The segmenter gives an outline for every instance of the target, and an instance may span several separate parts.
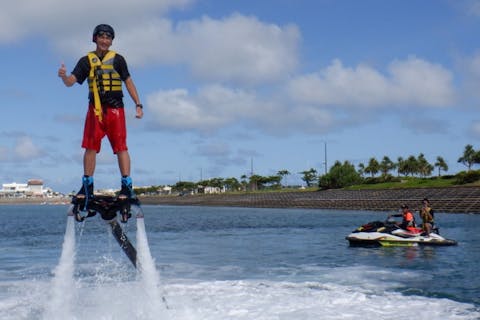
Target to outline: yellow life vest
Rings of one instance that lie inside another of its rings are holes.
[[[94,98],[95,114],[101,122],[103,117],[102,114],[103,114],[101,106],[100,95],[107,92],[118,91],[122,91],[122,82],[119,73],[113,68],[113,63],[116,52],[109,50],[102,60],[97,56],[95,52],[89,52],[87,55],[90,65],[90,71],[88,79],[89,86],[89,90],[93,95]]]
[[[434,222],[434,218],[432,214],[432,210],[430,207],[426,207],[422,209],[420,214],[422,219],[424,223],[432,223]]]

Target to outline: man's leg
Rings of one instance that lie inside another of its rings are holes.
[[[123,176],[121,177],[130,176],[130,158],[129,154],[127,150],[123,151],[121,151],[117,153],[118,163],[121,175]]]
[[[77,194],[75,201],[80,199],[80,210],[87,209],[89,200],[93,198],[94,194],[94,185],[93,176],[96,164],[96,155],[101,146],[101,140],[104,134],[99,122],[95,114],[93,105],[90,105],[85,119],[85,123],[83,135],[82,146],[85,149],[83,159],[84,176],[82,178],[82,185],[80,190]]]
[[[95,169],[96,165],[96,154],[97,154],[96,150],[90,149],[85,149],[84,158],[83,157],[84,175],[87,176],[93,176],[94,174]]]
[[[426,225],[426,231],[428,237],[431,232],[431,224],[429,223],[424,224]]]

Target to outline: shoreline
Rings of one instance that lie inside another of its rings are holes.
[[[52,198],[40,198],[42,197],[34,198],[10,198],[0,197],[0,205],[48,205],[63,205],[70,204],[71,199],[70,197]]]
[[[437,212],[460,213],[471,213],[480,214],[480,187],[476,186],[461,187],[426,188],[391,189],[375,190],[339,190],[305,191],[267,192],[224,194],[203,194],[180,196],[139,196],[140,203],[151,205],[206,206],[242,207],[263,208],[298,208],[321,209],[350,210],[395,211],[403,204],[407,205],[413,210],[420,208],[420,201],[425,197],[429,198],[433,208]],[[70,197],[62,198],[0,198],[0,204],[21,205],[42,205],[70,205]]]

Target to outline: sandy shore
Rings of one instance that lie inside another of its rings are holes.
[[[30,205],[28,204],[35,205],[41,205],[45,204],[54,205],[65,205],[70,203],[71,199],[71,198],[67,197],[59,198],[43,198],[39,197],[31,198],[8,198],[0,197],[0,205]]]

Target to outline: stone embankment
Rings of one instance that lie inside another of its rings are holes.
[[[432,206],[436,212],[457,213],[473,213],[480,214],[480,186],[471,187],[421,188],[375,190],[344,190],[306,191],[251,193],[204,195],[139,197],[142,203],[147,204],[192,206],[218,206],[272,208],[300,208],[323,209],[352,210],[397,211],[402,204],[407,204],[412,210],[419,209],[421,200],[425,197],[429,198]],[[53,199],[35,198],[0,198],[0,204],[50,204],[65,205],[70,203],[70,198]]]
[[[304,208],[350,210],[396,211],[403,203],[415,210],[419,208],[424,197],[428,197],[435,212],[466,213],[480,213],[480,187],[451,187],[447,188],[421,188],[374,190],[335,190],[300,192],[280,192],[258,193],[230,194],[202,195],[141,197],[142,204],[184,205],[189,206],[225,206],[271,208]]]

